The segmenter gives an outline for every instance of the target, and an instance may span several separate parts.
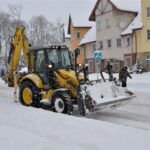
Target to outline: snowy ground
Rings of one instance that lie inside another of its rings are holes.
[[[133,79],[129,81],[128,88],[134,92],[137,96],[132,101],[128,102],[124,105],[115,109],[108,109],[104,111],[100,111],[92,116],[87,116],[90,118],[70,116],[61,114],[58,114],[40,109],[37,109],[29,107],[25,107],[18,103],[13,102],[13,90],[9,88],[0,80],[0,149],[5,150],[64,150],[62,149],[69,150],[150,150],[150,141],[149,143],[150,135],[150,103],[149,99],[150,93],[149,94],[150,84],[150,73],[146,73],[141,75],[133,75]],[[97,89],[97,97],[99,93],[98,86]]]
[[[124,125],[129,126],[137,127],[139,128],[146,129],[150,130],[150,99],[149,101],[150,93],[150,73],[146,73],[142,74],[136,74],[132,75],[133,77],[133,79],[128,79],[128,89],[134,93],[135,93],[136,97],[131,100],[132,101],[127,101],[123,106],[113,109],[108,109],[103,111],[103,110],[95,114],[88,116],[90,118],[94,118],[94,119],[106,121]]]

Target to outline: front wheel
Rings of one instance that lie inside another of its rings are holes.
[[[38,88],[37,88],[35,84],[34,84],[30,81],[26,80],[28,81],[23,81],[20,86],[19,99],[22,104],[26,106],[30,106],[39,107],[40,101],[40,96],[38,96],[40,92]]]
[[[52,97],[52,106],[54,111],[58,113],[71,114],[72,114],[73,110],[73,107],[70,96],[66,93],[60,92],[56,92]]]

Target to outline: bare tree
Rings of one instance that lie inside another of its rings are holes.
[[[12,18],[12,20],[16,20],[18,23],[19,25],[21,23],[21,19],[22,7],[21,5],[13,4],[8,4],[9,11]]]
[[[53,23],[50,23],[44,16],[40,15],[41,16],[34,17],[30,20],[29,24],[30,28],[30,35],[29,37],[32,42],[33,45],[46,45],[50,44],[50,40],[51,34],[53,27]]]
[[[61,43],[64,43],[65,41],[65,35],[64,26],[65,24],[58,21],[58,23],[57,21],[55,27],[56,25],[56,31],[55,32],[57,40]]]
[[[11,28],[10,30],[11,24],[10,14],[5,12],[0,11],[0,29],[1,43],[1,48],[4,49],[5,49],[5,56],[7,56],[7,52],[6,48],[8,47],[9,41],[8,43],[10,35],[11,33],[10,34]],[[4,54],[4,51],[3,52]]]
[[[17,26],[20,25],[28,26],[26,25],[28,24],[24,21],[22,21],[20,15],[21,17],[21,7],[20,7],[9,5],[10,11],[8,12],[0,11],[0,42],[1,46],[0,44],[2,51],[2,55],[6,57],[5,58],[7,61],[8,52],[9,54],[9,49],[12,37],[13,37],[15,31]]]

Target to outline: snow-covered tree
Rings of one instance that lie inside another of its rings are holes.
[[[40,46],[44,45],[55,44],[62,43],[63,41],[62,33],[63,35],[62,28],[63,30],[62,26],[63,24],[59,22],[55,23],[55,24],[51,22],[49,22],[45,16],[39,15],[41,16],[32,17],[32,18],[29,23],[29,27],[30,29],[29,34],[29,38],[31,42],[32,45],[36,45],[36,46],[40,45]]]
[[[42,45],[40,46],[45,45],[46,45],[50,43],[50,34],[53,28],[53,24],[48,21],[44,16],[40,15],[41,16],[32,17],[32,18],[29,23],[29,29],[30,27],[29,31],[30,29],[29,34],[29,38],[31,42],[32,45],[37,45],[35,46]]]
[[[11,18],[13,19],[11,20],[15,20],[15,23],[16,21],[18,25],[20,25],[21,21],[22,5],[21,7],[21,5],[13,4],[8,4],[8,6]]]
[[[136,62],[131,68],[131,72],[133,73],[137,73],[138,74],[143,72],[144,70],[143,63],[141,62],[139,58],[137,58]]]
[[[0,11],[0,29],[1,43],[1,51],[3,54],[3,55],[7,56],[7,53],[6,48],[8,47],[10,38],[11,30],[11,23],[10,14],[2,11]]]
[[[57,21],[56,24],[56,29],[55,34],[59,42],[61,43],[65,42],[65,38],[64,25],[66,24],[59,22],[61,21]]]

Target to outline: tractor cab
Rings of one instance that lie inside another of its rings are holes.
[[[37,73],[41,78],[45,86],[46,85],[49,83],[49,74],[50,70],[56,71],[59,70],[66,70],[73,69],[73,65],[72,64],[70,55],[69,51],[67,47],[62,45],[52,45],[54,46],[44,47],[34,47],[30,48],[29,53],[29,73]]]

